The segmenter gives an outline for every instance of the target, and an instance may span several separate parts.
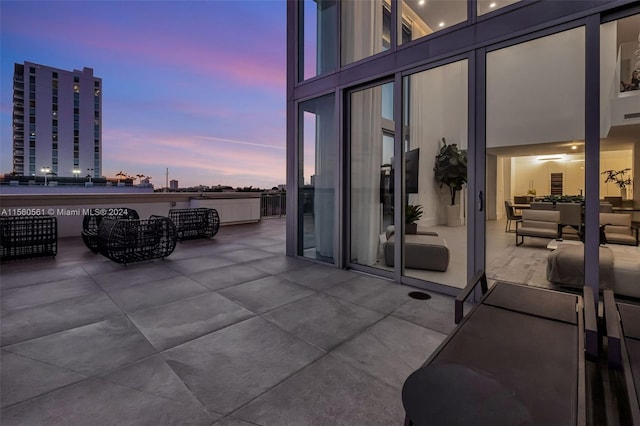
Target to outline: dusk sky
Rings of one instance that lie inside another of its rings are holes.
[[[12,85],[14,63],[32,62],[70,71],[90,67],[103,83],[103,175],[113,177],[121,170],[130,175],[142,174],[153,177],[151,181],[157,188],[165,185],[165,169],[169,167],[169,179],[177,179],[182,187],[196,184],[267,187],[285,183],[286,53],[286,2],[282,0],[174,1],[2,1],[0,6],[1,55],[0,106],[0,172],[9,173],[12,169]]]

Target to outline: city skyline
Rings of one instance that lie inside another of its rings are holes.
[[[13,63],[27,61],[68,70],[90,67],[103,79],[103,176],[112,177],[122,170],[131,175],[140,174],[151,176],[156,187],[165,186],[165,169],[169,168],[169,179],[178,179],[181,185],[220,185],[273,187],[285,182],[285,118],[286,2],[268,1],[143,2],[1,2],[1,42],[2,52],[0,116],[1,153],[0,172],[10,173],[12,156],[11,130]]]

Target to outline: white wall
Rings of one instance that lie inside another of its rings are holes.
[[[433,168],[435,164],[435,157],[441,148],[441,138],[445,138],[448,144],[456,143],[460,149],[467,149],[467,108],[468,96],[467,92],[468,64],[466,60],[410,75],[410,116],[409,125],[410,149],[420,148],[419,173],[419,194],[409,194],[409,204],[419,204],[423,206],[423,216],[418,224],[430,226],[446,223],[446,205],[450,204],[450,197],[448,187],[440,189],[434,178]],[[456,204],[461,204],[463,197],[459,192],[456,198]]]
[[[509,146],[584,139],[584,91],[585,43],[584,28],[577,28],[572,30],[491,52],[487,56],[487,147]]]

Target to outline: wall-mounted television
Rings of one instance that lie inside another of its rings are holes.
[[[419,148],[416,148],[405,153],[405,191],[407,194],[419,192],[419,181],[418,177],[419,173]]]

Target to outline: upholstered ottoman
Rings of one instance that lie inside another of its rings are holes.
[[[438,236],[428,235],[405,235],[405,267],[409,268],[438,271],[446,272],[449,262],[449,250],[444,239]],[[384,251],[385,261],[388,266],[394,266],[394,249],[395,245],[394,240],[395,235],[391,235],[388,240],[384,244]]]
[[[584,245],[565,244],[559,243],[557,249],[550,253],[547,259],[547,280],[555,284],[563,285],[580,286],[584,285]],[[614,266],[613,254],[610,248],[606,247],[600,246],[599,250],[600,272],[600,288],[614,289],[614,279],[613,264]]]

